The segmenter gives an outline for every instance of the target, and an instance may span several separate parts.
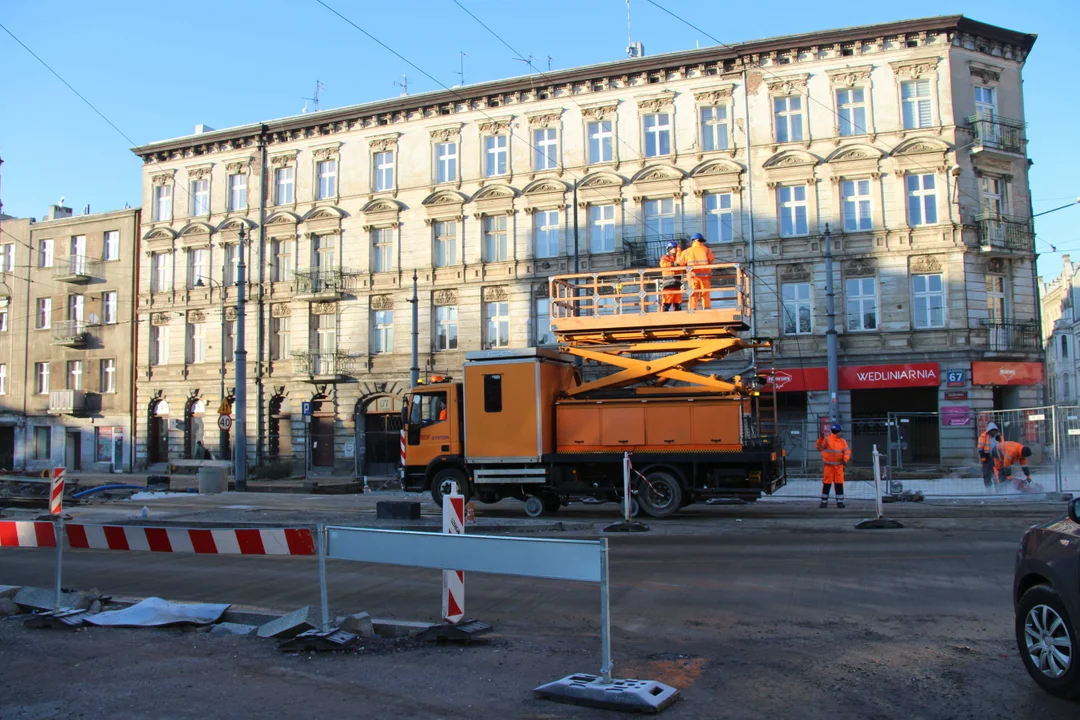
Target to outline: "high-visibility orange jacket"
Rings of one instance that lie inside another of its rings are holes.
[[[715,263],[715,257],[712,251],[703,243],[695,241],[691,246],[683,252],[680,258],[680,263],[689,267],[697,265],[710,265]],[[705,270],[692,271],[694,275],[707,278],[711,271]]]
[[[835,434],[829,434],[829,435],[818,438],[814,447],[822,453],[822,460],[826,466],[841,466],[850,460],[851,456],[851,451],[849,446],[845,439]]]
[[[1022,457],[1023,444],[1015,441],[1007,441],[999,444],[1000,459],[996,461],[997,466],[1007,468],[1015,464],[1022,466],[1028,466],[1027,458]]]
[[[980,454],[984,453],[989,455],[991,450],[991,437],[988,432],[984,432],[979,435],[978,442],[978,451]]]
[[[682,263],[680,263],[678,251],[676,255],[666,254],[660,258],[659,264],[661,268],[671,268]],[[670,270],[665,270],[662,274],[666,277],[676,275],[676,271]]]

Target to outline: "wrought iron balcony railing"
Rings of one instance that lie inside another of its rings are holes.
[[[358,274],[354,271],[346,269],[339,269],[327,270],[316,268],[297,270],[294,274],[297,295],[324,296],[336,296],[354,291],[358,284]]]
[[[326,377],[351,376],[356,374],[359,356],[349,352],[339,350],[337,351],[308,351],[294,352],[294,371],[298,374],[314,377]]]
[[[89,337],[89,323],[81,320],[67,320],[56,322],[52,327],[52,344],[76,348],[86,347]]]
[[[966,118],[971,128],[973,135],[973,150],[977,151],[986,148],[994,149],[1014,153],[1023,153],[1025,146],[1025,123],[982,113],[977,113]]]
[[[982,320],[980,325],[988,331],[988,349],[992,352],[1026,352],[1036,353],[1041,351],[1041,341],[1037,325],[1033,322],[1010,322],[994,320]]]
[[[660,258],[666,253],[668,243],[672,241],[678,241],[684,248],[689,246],[689,235],[684,233],[673,233],[669,234],[651,234],[636,236],[623,236],[623,249],[627,259],[627,267],[658,267]]]
[[[91,279],[103,277],[101,261],[89,258],[83,255],[72,255],[64,257],[57,258],[54,270],[54,278],[60,281],[79,283],[89,282]]]
[[[978,226],[980,245],[1030,252],[1034,250],[1034,232],[1031,218],[1025,217],[1004,215],[984,212],[976,215],[975,220]]]

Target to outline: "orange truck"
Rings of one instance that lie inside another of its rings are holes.
[[[489,504],[509,497],[523,500],[530,515],[555,512],[573,496],[616,501],[623,493],[623,453],[631,453],[634,498],[645,515],[665,518],[692,502],[723,497],[754,500],[785,485],[784,453],[762,423],[762,390],[767,373],[754,371],[751,383],[695,372],[695,366],[743,349],[771,349],[768,341],[739,339],[749,312],[744,276],[737,265],[712,265],[714,297],[711,309],[659,313],[664,278],[658,269],[629,270],[552,278],[552,328],[561,341],[559,349],[531,348],[467,353],[461,380],[446,379],[412,389],[403,410],[405,453],[403,477],[406,490],[429,491],[438,505],[453,481],[466,496]],[[586,383],[582,361],[608,367],[609,372]]]

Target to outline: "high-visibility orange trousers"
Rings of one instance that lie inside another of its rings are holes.
[[[844,483],[844,466],[824,465],[823,484],[831,484],[835,483],[841,485]]]
[[[670,292],[666,291],[662,293],[662,306],[676,305],[680,305],[684,296],[681,291],[672,291]]]
[[[711,308],[711,298],[709,292],[711,288],[711,279],[708,277],[701,277],[691,276],[689,280],[691,292],[689,306],[691,310],[697,309],[700,300],[702,310]]]

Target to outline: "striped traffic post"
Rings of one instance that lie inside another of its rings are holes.
[[[464,616],[464,572],[457,570],[442,570],[443,599],[442,616],[448,623],[458,623]],[[450,534],[463,534],[465,522],[464,512],[465,508],[464,498],[454,484],[451,493],[443,496],[443,533]]]
[[[52,469],[50,499],[49,510],[51,515],[62,515],[62,510],[63,496],[65,488],[65,468],[59,467]]]
[[[406,463],[406,432],[404,428],[400,432],[400,463],[403,474]]]

